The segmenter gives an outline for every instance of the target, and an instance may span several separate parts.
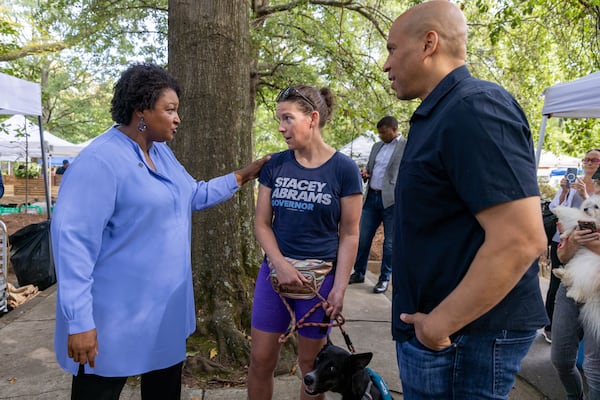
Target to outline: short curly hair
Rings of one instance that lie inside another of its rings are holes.
[[[165,89],[172,89],[180,96],[180,88],[177,80],[164,69],[157,65],[149,63],[137,63],[129,66],[121,75],[114,87],[113,97],[111,103],[111,114],[113,121],[120,124],[127,125],[131,122],[132,116],[135,111],[142,111],[148,109],[153,109],[154,105]]]

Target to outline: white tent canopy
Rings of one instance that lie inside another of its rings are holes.
[[[542,120],[536,155],[536,161],[539,164],[545,133],[548,118],[552,117],[583,118],[600,118],[600,72],[596,72],[592,74],[573,81],[560,84],[545,89],[544,94],[544,105],[542,111]]]
[[[39,84],[33,83],[4,74],[0,73],[0,92],[4,94],[0,98],[0,114],[20,114],[42,116],[41,95],[41,89]]]
[[[15,115],[0,124],[0,160],[5,161],[24,161],[28,158],[34,157],[38,158],[42,158],[38,127],[25,118],[23,115]],[[82,147],[69,142],[44,130],[44,138],[46,153],[52,157],[56,157],[69,158],[74,157],[78,154]]]
[[[39,142],[44,144],[44,134],[42,124],[41,88],[38,84],[19,79],[6,74],[0,73],[0,92],[2,95],[0,98],[0,114],[17,114],[34,115],[38,117],[39,135]],[[50,219],[51,213],[51,208],[50,195],[47,172],[46,153],[44,146],[41,146],[42,167],[45,186],[46,208],[48,211],[48,219]]]
[[[370,153],[372,147],[375,142],[379,140],[378,136],[374,132],[370,131],[366,131],[366,132],[357,137],[356,138],[339,149],[340,152],[350,157],[360,166],[366,166]]]
[[[577,167],[580,162],[579,158],[562,155],[556,155],[548,151],[542,150],[538,168],[548,169],[573,167]]]

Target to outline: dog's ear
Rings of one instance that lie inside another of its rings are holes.
[[[352,364],[355,369],[364,369],[368,365],[372,358],[373,354],[372,352],[369,352],[365,353],[351,354],[350,359],[351,364]]]

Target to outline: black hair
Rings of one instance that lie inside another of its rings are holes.
[[[389,127],[395,130],[398,128],[398,123],[397,119],[392,116],[385,116],[378,122],[376,128],[380,128],[383,126]]]
[[[599,167],[592,176],[591,179],[594,180],[600,180],[600,167]]]
[[[153,109],[154,105],[165,89],[173,89],[179,97],[181,91],[177,80],[164,69],[158,65],[147,63],[137,63],[129,66],[121,75],[114,87],[113,97],[111,101],[111,114],[113,121],[120,124],[127,125],[131,122],[132,114],[136,111],[142,111],[148,109]]]

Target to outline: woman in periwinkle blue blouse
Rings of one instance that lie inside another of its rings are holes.
[[[128,376],[141,374],[142,399],[180,399],[181,371],[186,349],[186,338],[195,330],[195,314],[191,267],[191,212],[205,209],[227,200],[246,182],[255,178],[269,157],[258,160],[235,172],[207,181],[196,181],[177,160],[165,142],[173,139],[180,122],[178,111],[180,89],[176,80],[160,67],[150,64],[134,64],[123,73],[114,88],[111,111],[115,125],[88,145],[71,164],[63,178],[51,226],[52,242],[58,280],[55,343],[56,356],[60,365],[73,375],[72,399],[118,399]]]

